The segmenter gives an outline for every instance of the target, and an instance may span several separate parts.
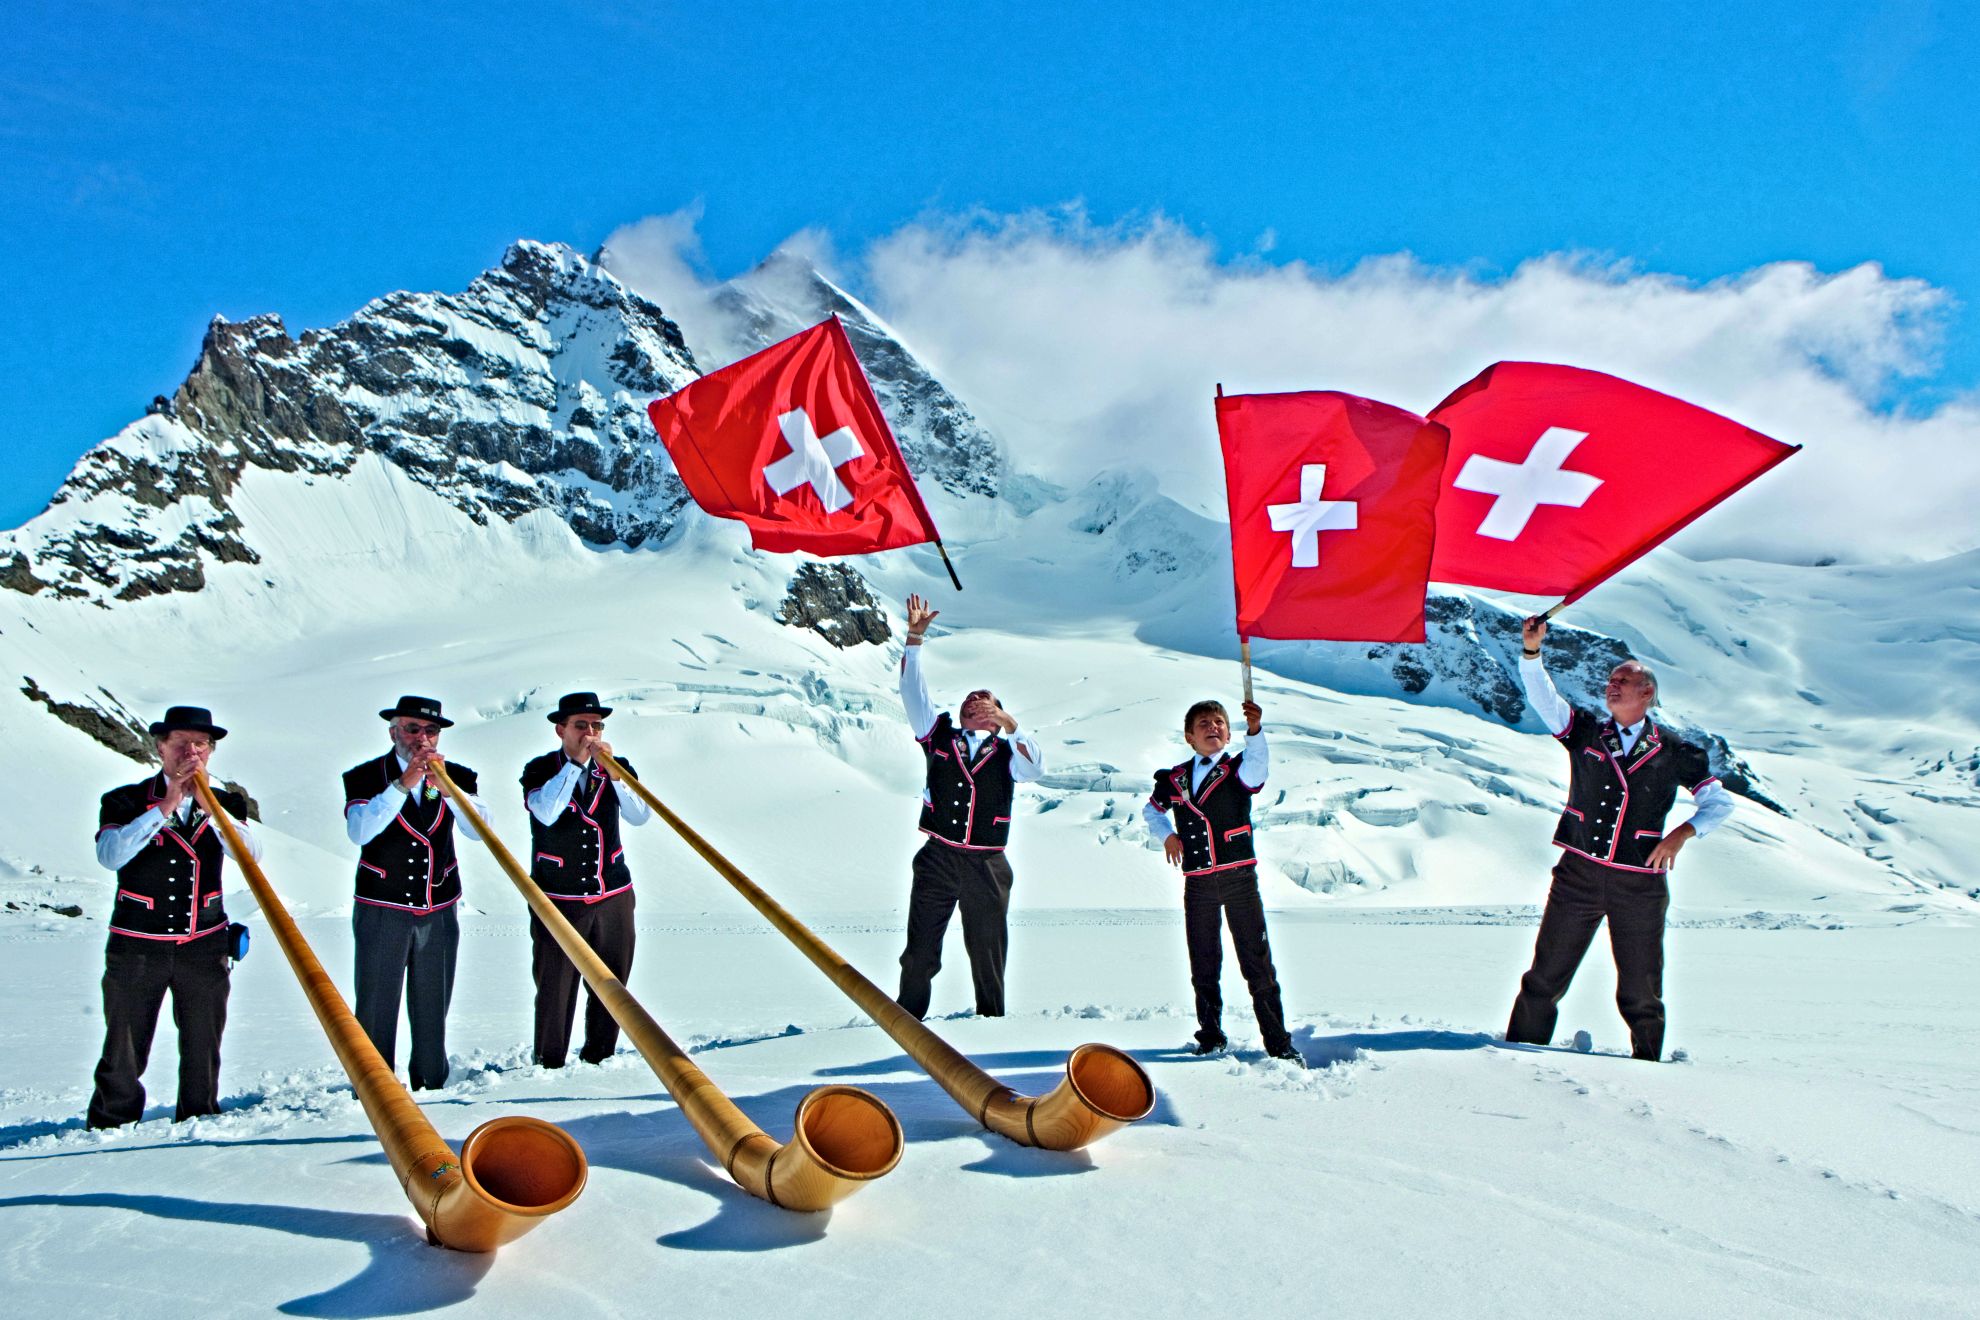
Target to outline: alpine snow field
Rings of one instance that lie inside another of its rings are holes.
[[[1517,602],[1436,593],[1425,647],[1258,643],[1258,691],[1274,752],[1257,817],[1272,940],[1302,1067],[1265,1057],[1233,959],[1225,957],[1225,1056],[1196,1058],[1179,886],[1138,820],[1155,770],[1181,760],[1180,715],[1198,697],[1238,701],[1227,533],[1128,467],[1073,490],[1037,478],[875,313],[786,256],[731,284],[688,332],[596,258],[527,241],[462,293],[381,297],[344,324],[294,337],[274,318],[216,324],[184,385],[83,458],[44,514],[0,538],[0,735],[8,788],[0,850],[0,1253],[10,1314],[385,1316],[459,1307],[493,1315],[1533,1315],[1960,1315],[1980,1308],[1980,554],[1889,566],[1697,561],[1661,549],[1563,616],[1547,646],[1562,693],[1584,706],[1625,651],[1659,668],[1667,723],[1704,742],[1740,807],[1675,870],[1666,977],[1671,1062],[1632,1062],[1600,935],[1544,1048],[1499,1040],[1544,898],[1567,766],[1519,695]],[[563,692],[591,688],[616,709],[608,736],[662,799],[875,982],[895,986],[923,766],[896,693],[903,598],[912,590],[941,608],[924,659],[938,706],[990,685],[1044,750],[1046,779],[1018,789],[1009,1017],[977,1020],[954,932],[929,1025],[1021,1093],[1050,1089],[1071,1049],[1091,1039],[1129,1050],[1158,1088],[1154,1114],[1079,1152],[1029,1150],[983,1131],[659,820],[628,832],[640,923],[631,990],[751,1118],[782,1142],[800,1096],[827,1082],[868,1088],[898,1114],[908,1144],[898,1169],[827,1213],[791,1214],[735,1187],[629,1045],[604,1065],[531,1066],[528,913],[482,846],[464,840],[465,932],[448,1034],[453,1080],[420,1104],[450,1143],[503,1114],[549,1119],[584,1145],[592,1176],[577,1204],[491,1256],[429,1248],[295,980],[231,866],[227,905],[257,940],[234,974],[217,1117],[170,1123],[175,1043],[161,1022],[144,1121],[111,1133],[85,1130],[112,880],[94,861],[97,796],[153,772],[143,727],[172,703],[206,704],[231,732],[212,764],[256,802],[266,872],[348,996],[353,868],[338,772],[387,747],[377,711],[405,692],[438,696],[456,721],[440,749],[479,772],[492,826],[515,849],[529,839],[517,773],[554,743],[544,716]],[[846,322],[964,579],[954,593],[931,546],[825,565],[750,552],[744,531],[693,508],[642,409],[704,368],[688,344],[741,355],[836,313]]]

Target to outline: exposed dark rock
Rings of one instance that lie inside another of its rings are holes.
[[[17,551],[8,559],[0,562],[0,586],[29,595],[35,594],[47,588],[49,584],[35,576],[25,555]]]
[[[892,636],[888,619],[863,577],[846,565],[806,563],[794,574],[789,592],[773,617],[787,626],[805,627],[817,632],[836,648],[845,649],[863,643],[882,644]]]
[[[245,801],[244,814],[246,819],[259,823],[262,819],[257,800],[237,781],[225,780],[218,781],[218,787],[226,791],[240,795]]]
[[[87,704],[58,701],[41,689],[32,677],[23,676],[22,693],[31,700],[41,703],[59,720],[85,734],[109,749],[144,765],[157,764],[157,757],[154,744],[147,731],[148,726],[129,712],[107,692],[103,694],[114,710],[91,702]]]
[[[293,338],[276,315],[212,321],[191,372],[169,400],[153,401],[145,425],[86,454],[52,502],[86,501],[91,515],[19,548],[0,565],[0,588],[127,600],[202,588],[208,563],[258,563],[228,502],[247,467],[314,475],[346,474],[367,451],[397,466],[480,523],[551,508],[589,543],[637,546],[671,528],[688,498],[643,414],[645,401],[691,381],[696,369],[678,330],[655,306],[567,248],[522,241],[460,294],[395,293],[377,300],[340,325]],[[164,509],[190,517],[161,538],[149,513]]]

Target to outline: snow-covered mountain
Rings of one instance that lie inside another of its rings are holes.
[[[334,775],[381,745],[374,712],[403,690],[439,694],[462,720],[449,747],[496,783],[545,739],[541,712],[563,690],[594,687],[620,708],[621,742],[721,836],[746,838],[768,864],[805,856],[787,882],[804,904],[862,910],[899,902],[919,763],[900,733],[887,619],[910,589],[936,594],[944,615],[930,655],[939,698],[987,680],[1048,743],[1051,775],[1023,804],[1021,905],[1162,907],[1173,899],[1134,819],[1151,770],[1179,755],[1173,725],[1189,699],[1235,689],[1226,534],[1129,467],[1072,491],[1033,478],[882,317],[789,253],[724,286],[688,331],[600,262],[559,246],[522,241],[460,294],[392,293],[340,325],[292,338],[273,317],[213,325],[192,372],[168,401],[85,456],[44,513],[0,540],[0,660],[21,680],[0,693],[0,723],[22,810],[0,849],[23,894],[102,915],[89,847],[94,792],[137,775],[144,723],[169,701],[205,701],[238,731],[215,765],[257,796],[272,834],[273,873],[310,908],[334,911],[350,888]],[[1660,551],[1576,608],[1549,642],[1563,691],[1593,705],[1601,676],[1626,651],[1659,665],[1670,724],[1707,741],[1726,780],[1754,801],[1689,870],[1678,902],[1721,918],[1757,909],[1814,921],[1903,909],[1980,914],[1963,859],[1980,839],[1980,706],[1958,677],[1980,660],[1973,587],[1977,557],[1882,569],[1697,563]],[[1260,690],[1281,740],[1263,817],[1274,903],[1529,904],[1539,897],[1564,767],[1524,704],[1512,671],[1519,606],[1470,592],[1435,596],[1425,647],[1259,643]],[[835,313],[847,326],[963,572],[957,597],[926,547],[871,558],[828,572],[748,551],[741,529],[694,512],[642,412],[647,401],[693,378],[692,343],[739,355]],[[498,826],[524,829],[516,805],[497,798]]]

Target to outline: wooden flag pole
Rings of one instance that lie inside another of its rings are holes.
[[[1250,643],[1248,638],[1241,638],[1240,646],[1243,678],[1243,698],[1246,703],[1251,703],[1253,699],[1252,667],[1250,651]]]

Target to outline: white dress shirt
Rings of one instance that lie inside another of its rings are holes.
[[[158,806],[153,806],[134,820],[122,826],[105,829],[96,839],[96,855],[100,864],[111,871],[120,870],[137,856],[167,824],[167,818]],[[191,824],[196,803],[189,792],[181,801],[171,818],[172,826],[182,832]],[[245,820],[235,820],[235,824],[250,854],[258,861],[262,855],[262,845]],[[227,845],[225,833],[219,835],[224,851],[234,857],[233,849]]]
[[[394,777],[383,792],[372,799],[352,805],[346,812],[347,835],[353,843],[361,847],[383,832],[398,813],[409,795],[398,783],[398,777]],[[468,839],[479,841],[481,837],[465,817],[455,812],[462,834]],[[485,820],[486,810],[477,796],[467,793],[467,799]],[[394,752],[401,777],[410,767],[409,761]]]
[[[546,827],[553,825],[568,805],[576,786],[589,769],[592,761],[574,762],[566,753],[564,765],[555,776],[526,796],[526,803],[532,815]],[[652,818],[651,808],[638,796],[628,791],[618,791],[620,820],[624,823],[635,826],[643,825]]]
[[[930,699],[920,665],[921,645],[906,646],[900,677],[900,693],[910,726],[918,740],[927,737],[937,721],[938,713]],[[1011,774],[1015,782],[1037,781],[1044,773],[1041,754],[1034,741],[1016,728],[1005,736],[1012,744],[1014,753],[1011,763]],[[970,756],[974,761],[985,739],[1001,736],[993,731],[959,730],[968,741]]]
[[[1521,657],[1520,672],[1528,700],[1550,732],[1557,736],[1568,728],[1572,717],[1572,708],[1559,694],[1541,658]],[[1694,813],[1688,821],[1697,836],[1702,837],[1723,822],[1735,808],[1734,796],[1714,779],[1694,792]],[[1626,728],[1617,726],[1625,757],[1630,753],[1648,725],[1647,713],[1643,719]]]
[[[1255,791],[1265,783],[1269,770],[1269,750],[1265,733],[1262,729],[1259,733],[1247,735],[1236,774],[1241,782]],[[1152,838],[1159,843],[1176,833],[1168,813],[1160,810],[1150,802],[1142,807],[1142,817]],[[1223,758],[1197,755],[1191,759],[1192,795],[1200,788],[1204,779]]]

